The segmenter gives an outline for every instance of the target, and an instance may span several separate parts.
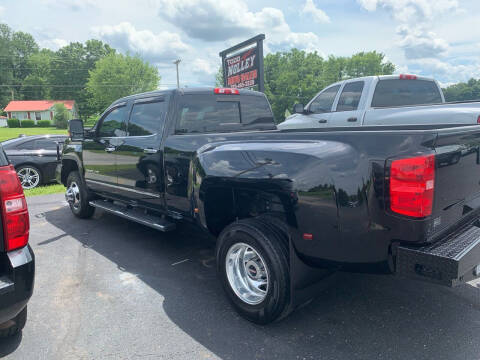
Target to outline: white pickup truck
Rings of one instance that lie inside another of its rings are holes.
[[[278,129],[291,129],[360,126],[430,124],[465,124],[480,123],[480,101],[454,102],[446,103],[440,86],[434,79],[412,75],[401,75],[373,76],[351,79],[335,83],[322,90],[305,107],[300,103],[294,106],[294,114],[278,125]]]

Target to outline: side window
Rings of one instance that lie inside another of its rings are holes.
[[[56,150],[56,145],[55,140],[51,139],[40,139],[35,141],[35,149],[40,150]]]
[[[364,81],[358,81],[356,82],[351,82],[346,84],[343,89],[338,102],[336,111],[350,111],[357,110],[360,100],[364,86]]]
[[[267,127],[270,126],[274,126],[274,120],[272,112],[267,99],[265,97],[257,96],[244,96],[241,100],[241,121],[244,126],[250,125],[254,126],[262,125]]]
[[[110,112],[104,117],[99,129],[98,134],[99,137],[117,137],[126,136],[125,126],[124,125],[124,119],[125,121],[127,106],[122,106],[114,109]]]
[[[155,102],[136,103],[133,106],[128,125],[128,136],[144,136],[157,134],[163,127],[165,112],[165,101],[157,101]]]
[[[180,106],[176,132],[179,133],[201,133],[208,132],[229,130],[231,126],[241,126],[240,115],[240,105],[239,100],[235,101],[235,97],[231,97],[231,101],[217,101],[216,97],[208,95],[184,95]]]
[[[313,102],[309,105],[309,110],[314,113],[321,113],[330,112],[334,102],[337,93],[341,85],[337,85],[327,89],[317,96]]]
[[[18,145],[16,148],[20,150],[34,150],[35,140],[29,140],[31,141],[26,141]]]

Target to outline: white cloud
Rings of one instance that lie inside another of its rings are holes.
[[[443,79],[442,80],[442,84],[447,84],[467,81],[471,78],[480,78],[480,63],[458,64],[454,64],[437,59],[431,58],[429,59],[417,59],[411,62],[408,66],[409,71],[413,70],[424,75]]]
[[[401,36],[402,38],[398,45],[404,50],[405,56],[407,59],[428,58],[435,58],[444,55],[449,49],[449,44],[444,40],[437,37],[435,33],[427,31],[423,28],[412,28],[406,25],[402,25],[397,28],[397,34]]]
[[[0,7],[0,17],[4,14],[5,10],[5,7],[1,6]]]
[[[356,0],[366,10],[372,12],[380,8],[390,13],[393,18],[401,24],[397,29],[397,33],[400,38],[398,45],[403,49],[406,60],[436,58],[441,57],[446,55],[450,47],[448,42],[442,38],[437,36],[434,32],[430,31],[431,25],[434,19],[443,14],[461,12],[458,0],[437,0],[433,1],[429,0]]]
[[[92,32],[95,36],[107,42],[114,47],[125,52],[130,52],[140,55],[148,61],[155,63],[173,60],[190,49],[190,46],[183,42],[179,34],[163,31],[155,33],[149,30],[137,30],[133,25],[128,22],[123,22],[117,25],[109,26],[92,27]]]
[[[260,33],[265,33],[267,42],[272,48],[281,49],[292,46],[311,51],[319,49],[320,41],[317,35],[313,33],[299,33],[293,32],[285,19],[283,12],[278,8],[266,7],[257,12],[250,11],[246,3],[242,0],[158,0],[159,6],[159,16],[165,19],[172,24],[182,29],[189,37],[206,41],[223,41],[233,39],[244,39]]]
[[[41,48],[47,48],[51,50],[55,51],[63,47],[68,45],[69,43],[67,40],[59,38],[54,38],[50,39],[47,39],[38,41]]]
[[[42,0],[41,2],[45,5],[56,8],[61,8],[68,9],[74,11],[80,11],[89,8],[96,7],[96,0]]]
[[[431,20],[434,16],[450,12],[455,12],[459,10],[459,5],[458,0],[389,0],[356,0],[360,5],[368,11],[374,11],[380,7],[391,12],[392,16],[398,21],[406,23],[406,22],[410,22]]]
[[[209,75],[214,75],[218,70],[218,63],[217,66],[216,66],[209,61],[205,59],[198,58],[194,60],[193,61],[192,65],[196,72],[203,73]]]
[[[313,18],[315,22],[322,24],[323,23],[330,23],[330,19],[328,15],[322,10],[319,8],[317,8],[313,1],[314,0],[306,0],[304,6],[301,11],[302,14],[307,14],[309,15]]]

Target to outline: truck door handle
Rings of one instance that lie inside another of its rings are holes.
[[[352,118],[348,118],[347,121],[350,122],[356,122],[357,121],[357,117],[350,117]]]
[[[105,148],[105,151],[110,153],[111,152],[115,151],[116,149],[116,148],[112,146],[109,146]]]
[[[325,119],[321,119],[317,122],[322,123],[327,123],[327,120]]]
[[[150,148],[146,148],[145,150],[144,148],[144,153],[149,154],[154,154],[158,152],[158,150],[156,149]]]

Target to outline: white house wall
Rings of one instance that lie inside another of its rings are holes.
[[[28,120],[28,116],[27,112],[20,112],[16,111],[18,112],[11,112],[12,119],[13,118],[15,118],[21,120]],[[53,122],[54,120],[50,117],[50,112],[52,112],[53,118],[55,113],[53,109],[45,111],[41,111],[41,120],[48,120]],[[35,115],[36,112],[32,111],[30,111],[30,120],[34,120],[36,124],[37,121]],[[75,112],[72,108],[72,110],[68,110],[69,115],[69,119],[76,117]]]

